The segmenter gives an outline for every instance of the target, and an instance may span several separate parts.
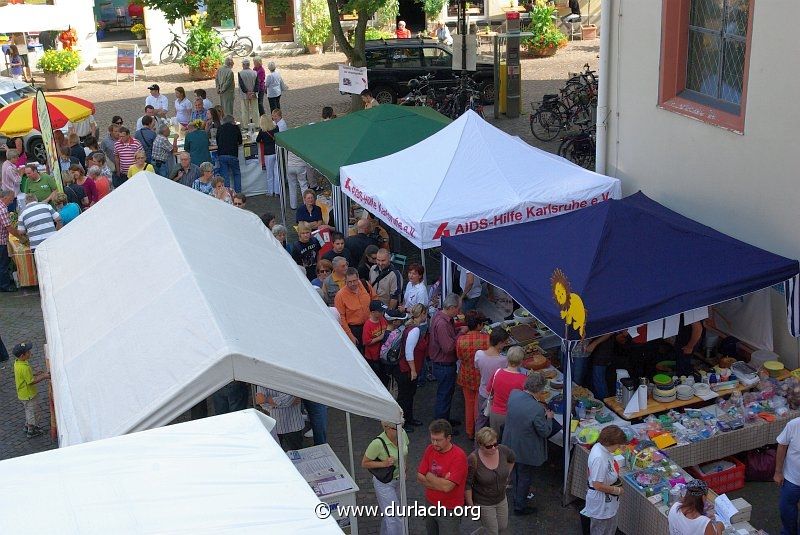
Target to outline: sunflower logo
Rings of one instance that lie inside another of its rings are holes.
[[[551,288],[553,296],[560,310],[560,315],[567,325],[573,327],[580,335],[582,340],[585,336],[586,311],[581,297],[577,294],[571,292],[570,284],[564,273],[560,269],[556,269],[551,278]]]

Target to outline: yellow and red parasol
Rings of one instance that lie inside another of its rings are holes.
[[[36,98],[31,97],[13,103],[0,109],[0,132],[8,137],[21,136],[26,134],[33,130],[41,130],[37,111]],[[63,128],[68,122],[75,122],[85,119],[95,113],[95,106],[87,100],[68,95],[47,95],[45,99],[53,129]]]

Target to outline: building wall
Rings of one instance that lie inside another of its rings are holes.
[[[80,49],[81,63],[79,70],[85,69],[92,61],[96,55],[98,50],[96,35],[96,28],[93,9],[94,4],[94,0],[54,0],[53,4],[63,8],[70,18],[68,24],[76,30],[78,40],[77,45]]]
[[[685,215],[749,243],[791,258],[800,258],[800,210],[800,191],[796,161],[799,143],[795,134],[800,115],[794,88],[800,87],[800,64],[796,41],[790,32],[775,24],[775,14],[780,12],[782,20],[795,20],[800,17],[800,3],[795,0],[774,0],[754,3],[747,104],[744,133],[738,134],[657,108],[661,35],[661,1],[613,0],[613,20],[610,55],[611,72],[599,74],[611,79],[607,174],[621,179],[625,196],[641,190],[654,199]],[[780,305],[781,297],[773,291],[775,349],[787,363],[797,366],[798,341],[788,335],[785,312]]]
[[[158,64],[160,52],[172,39],[170,28],[185,40],[186,34],[181,20],[176,21],[175,24],[170,25],[161,11],[145,8],[145,24],[147,31],[147,37],[148,45],[153,62]],[[259,25],[258,5],[248,0],[235,0],[236,24],[240,27],[238,35],[252,38],[255,47],[261,44],[261,31]],[[233,30],[220,29],[223,34],[232,33]]]

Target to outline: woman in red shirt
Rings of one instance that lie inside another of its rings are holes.
[[[524,359],[524,350],[518,346],[514,346],[508,349],[507,358],[508,366],[497,371],[487,383],[487,390],[492,397],[490,414],[489,419],[491,428],[495,430],[501,441],[507,412],[507,403],[511,391],[516,389],[523,390],[528,371],[519,367]]]
[[[456,339],[456,351],[457,357],[461,363],[457,379],[457,384],[462,387],[465,407],[465,425],[467,437],[472,441],[474,434],[477,410],[477,397],[481,376],[479,371],[475,368],[474,361],[475,352],[489,348],[489,335],[480,331],[488,320],[481,314],[475,310],[467,312],[465,316],[465,322],[469,330]]]

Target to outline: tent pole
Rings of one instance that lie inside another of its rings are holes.
[[[402,452],[403,452],[405,443],[402,424],[397,424],[398,456],[398,467],[400,475],[399,483],[400,489],[400,501],[401,511],[405,512],[407,503],[407,490],[405,472],[406,474],[406,461]],[[403,523],[403,533],[408,534],[408,516],[404,514],[402,515]]]
[[[421,262],[423,269],[427,272],[426,260],[425,253],[425,249],[423,248],[420,249],[421,255]]]
[[[281,209],[282,226],[286,227],[286,210],[285,206],[287,191],[285,183],[285,178],[286,170],[284,165],[286,157],[286,148],[278,146],[277,149],[277,157],[278,177],[280,184],[280,196],[279,198]]]
[[[354,452],[352,436],[351,418],[349,412],[346,412],[346,423],[348,442],[349,455],[350,467],[350,474],[353,479],[357,478],[356,477],[355,471],[354,456]]]
[[[563,368],[564,378],[563,414],[562,423],[562,434],[564,458],[564,466],[562,494],[562,506],[566,506],[568,502],[568,480],[570,461],[571,427],[571,401],[572,391],[571,368],[571,347],[568,330],[569,326],[565,326],[564,341],[565,356]]]

